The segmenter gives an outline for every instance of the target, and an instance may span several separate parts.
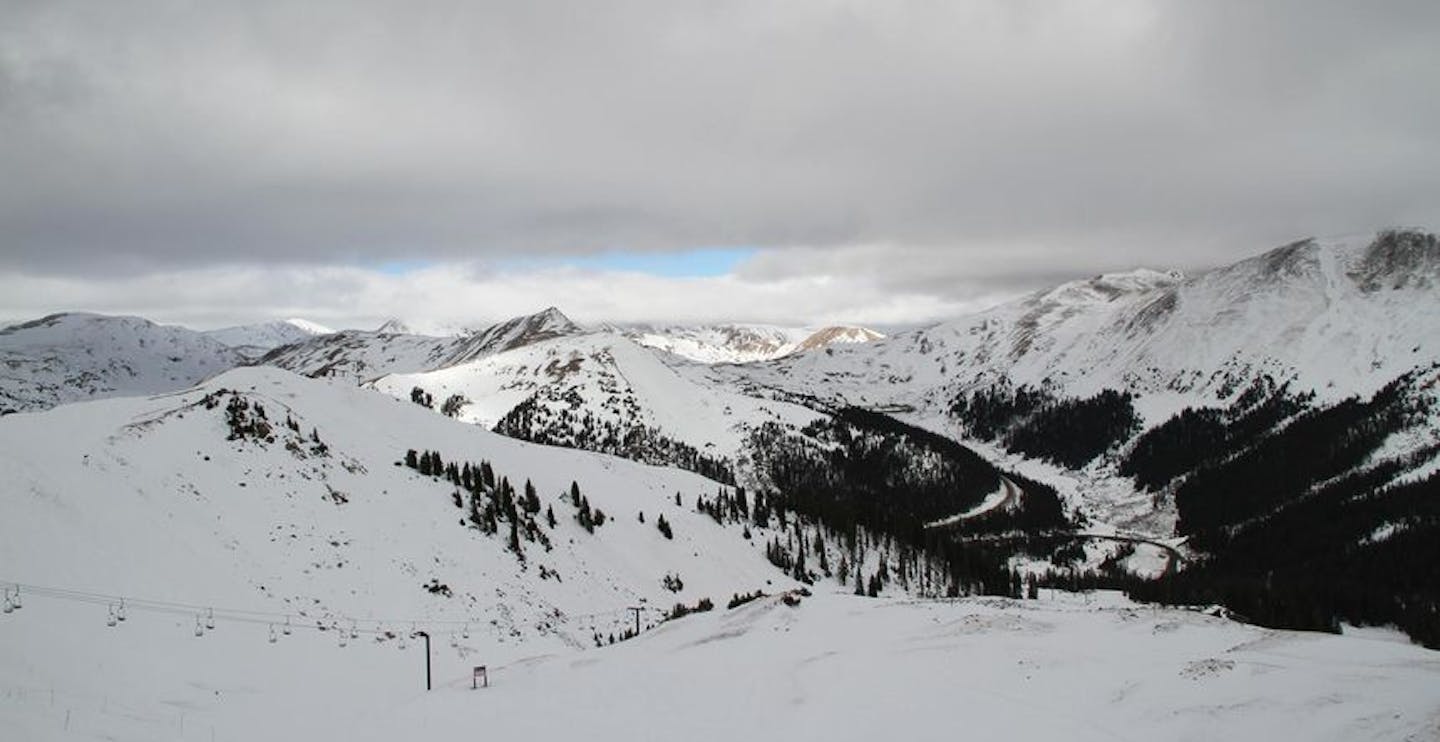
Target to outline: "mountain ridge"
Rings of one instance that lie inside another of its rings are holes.
[[[176,326],[160,325],[142,318],[77,312],[54,314],[0,328],[0,414],[38,410],[73,401],[167,391],[185,387],[244,362],[243,354],[199,332]]]

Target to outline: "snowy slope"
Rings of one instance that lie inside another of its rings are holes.
[[[1136,608],[1100,595],[1024,603],[1000,600],[905,604],[823,594],[791,608],[772,598],[727,612],[688,617],[633,642],[594,653],[594,658],[555,657],[506,667],[480,704],[459,678],[447,689],[401,706],[379,736],[419,732],[441,736],[468,726],[511,738],[558,738],[579,727],[589,739],[625,739],[642,729],[681,739],[884,739],[1261,740],[1284,736],[1313,740],[1425,738],[1434,733],[1439,695],[1435,654],[1381,641],[1262,631],[1197,614]],[[505,712],[544,692],[569,701],[550,714],[515,714]]]
[[[248,356],[257,358],[267,352],[280,346],[303,341],[315,336],[330,334],[335,330],[306,320],[293,318],[265,323],[229,327],[205,332],[205,335]]]
[[[761,325],[724,324],[720,325],[643,325],[615,326],[604,328],[619,333],[641,345],[661,350],[701,363],[747,363],[778,358],[795,353],[822,348],[833,343],[867,342],[884,337],[879,333],[862,327],[840,326],[814,328]]]
[[[375,333],[384,334],[421,334],[414,329],[406,322],[398,318],[391,318],[384,322],[374,330]]]
[[[8,598],[18,582],[23,608],[0,615],[0,727],[8,740],[454,739],[476,734],[522,738],[634,739],[635,734],[710,739],[801,737],[860,739],[899,732],[918,739],[952,739],[958,729],[991,737],[1107,739],[1425,739],[1440,731],[1440,655],[1374,632],[1344,637],[1265,630],[1193,612],[1137,606],[1110,595],[1043,594],[1040,601],[861,599],[828,578],[794,608],[772,595],[795,585],[766,562],[759,544],[776,534],[760,530],[748,541],[687,506],[718,486],[697,476],[588,453],[525,444],[346,383],[305,378],[271,368],[241,368],[192,390],[155,397],[97,401],[0,418],[0,578]],[[517,485],[528,478],[558,516],[550,551],[526,540],[523,564],[499,538],[462,525],[448,486],[396,463],[407,448],[439,450],[450,460],[486,460]],[[595,648],[591,639],[630,627],[632,605],[654,626],[660,606],[712,597],[716,610],[664,624],[612,647]],[[228,439],[225,409],[236,397],[265,406],[276,440]],[[611,518],[591,534],[578,525],[563,492],[572,480]],[[430,633],[435,692],[423,692],[425,657],[414,629]],[[727,611],[727,596],[759,588],[773,596]],[[470,691],[471,667],[488,666],[491,688]],[[676,536],[667,541],[652,524],[663,513]],[[662,587],[666,573],[684,579],[678,594]],[[422,587],[433,579],[452,589],[450,598]],[[124,599],[127,619],[106,625]]]
[[[403,327],[393,320],[376,331],[346,331],[281,347],[259,359],[257,363],[288,369],[309,376],[334,376],[361,382],[396,373],[414,373],[442,368],[543,340],[580,333],[581,329],[553,307],[536,314],[519,317],[485,328],[448,336],[431,336],[394,331]]]
[[[460,408],[458,419],[492,427],[519,404],[532,399],[558,428],[579,428],[586,416],[596,425],[612,424],[623,430],[638,426],[657,428],[662,435],[687,444],[708,455],[736,459],[741,455],[746,437],[755,424],[768,420],[802,426],[819,416],[814,411],[798,405],[755,398],[726,388],[711,386],[684,371],[693,365],[604,331],[534,343],[435,371],[384,376],[373,383],[375,388],[405,400],[416,386],[430,394],[437,403],[458,393],[468,402]]]
[[[0,329],[0,415],[8,411],[37,410],[79,400],[137,394],[148,394],[183,388],[243,362],[243,355],[204,334],[179,327],[158,325],[142,318],[79,313],[55,314],[33,321],[18,323]]]
[[[832,326],[819,329],[800,342],[792,352],[801,353],[820,349],[837,344],[854,344],[871,342],[882,339],[884,335],[876,331],[861,327],[851,326]]]
[[[1067,283],[969,317],[858,346],[834,348],[831,354],[807,354],[738,369],[716,369],[741,382],[869,406],[911,408],[935,420],[958,391],[1004,382],[1043,387],[1065,396],[1087,396],[1103,389],[1126,390],[1152,399],[1144,410],[1161,419],[1183,405],[1227,399],[1264,374],[1330,400],[1370,392],[1404,372],[1440,359],[1440,249],[1433,236],[1402,232],[1397,237],[1302,241],[1196,277],[1142,270]]]
[[[627,605],[661,606],[786,582],[753,543],[674,500],[714,495],[718,485],[689,473],[648,467],[596,454],[531,445],[453,421],[370,391],[263,368],[244,368],[220,376],[193,390],[157,397],[95,402],[0,419],[0,511],[0,563],[13,581],[289,614],[295,623],[357,621],[398,630],[410,616],[465,622],[498,642],[535,638],[541,647],[589,644],[593,627],[607,632],[628,625]],[[520,492],[530,479],[542,500],[558,516],[555,527],[540,526],[553,548],[522,537],[523,560],[507,550],[506,530],[490,536],[464,523],[468,511],[452,503],[455,487],[398,464],[409,448],[440,451],[447,461],[488,462]],[[274,440],[228,439],[227,408],[236,392],[246,403],[264,405]],[[590,504],[611,516],[591,534],[582,529],[566,494],[575,481]],[[450,587],[454,597],[436,596],[421,586],[434,578]],[[661,586],[667,572],[681,575],[685,587],[675,594]],[[661,513],[673,524],[674,540],[667,540],[653,524]],[[603,627],[576,617],[603,612]]]
[[[362,383],[392,373],[415,373],[438,369],[545,340],[583,332],[554,306],[543,311],[452,336],[428,336],[392,330],[400,326],[393,321],[375,331],[349,330],[279,347],[256,362],[262,365],[279,367],[307,376],[336,376]]]
[[[809,334],[805,329],[762,325],[723,324],[719,325],[634,325],[606,328],[623,335],[638,344],[671,353],[701,363],[742,363],[776,358],[787,354]]]
[[[1093,519],[1163,538],[1170,536],[1175,516],[1173,504],[1142,491],[1116,472],[1114,453],[1125,451],[1126,440],[1080,471],[1012,455],[974,439],[968,419],[950,412],[957,396],[987,389],[1041,388],[1058,397],[1086,397],[1106,389],[1129,392],[1143,429],[1159,424],[1185,407],[1224,407],[1259,380],[1289,386],[1289,394],[1316,393],[1312,405],[1332,404],[1352,395],[1366,396],[1400,376],[1440,361],[1440,247],[1432,235],[1400,232],[1365,238],[1302,241],[1196,277],[1146,269],[1071,282],[969,317],[867,343],[743,366],[714,366],[698,369],[706,384],[731,387],[756,396],[871,408],[964,442],[1011,469],[1056,487]],[[1370,464],[1423,452],[1439,439],[1434,423],[1398,432]]]
[[[584,330],[577,325],[556,308],[552,306],[536,314],[522,316],[481,329],[469,331],[463,334],[454,352],[444,361],[445,365],[454,365],[492,354],[499,353],[556,338],[583,334]]]
[[[138,614],[118,628],[104,627],[102,608],[31,598],[23,610],[0,618],[0,725],[12,738],[34,741],[105,738],[116,740],[366,740],[487,738],[620,740],[674,738],[699,740],[772,739],[979,738],[1029,740],[1427,740],[1440,733],[1440,664],[1435,654],[1370,632],[1344,637],[1258,629],[1195,613],[1134,607],[1107,595],[1053,596],[1022,602],[993,599],[913,603],[820,594],[789,608],[772,596],[737,608],[686,617],[611,648],[528,652],[476,634],[461,651],[437,641],[433,649],[434,691],[424,691],[424,650],[366,639],[340,649],[332,636],[298,633],[268,645],[264,626],[226,625],[197,639],[184,619]],[[490,687],[471,691],[471,667],[487,664]]]
[[[344,378],[353,382],[359,382],[389,373],[423,370],[439,366],[453,351],[457,338],[372,331],[347,330],[276,348],[258,359],[254,363],[285,369],[308,376]]]

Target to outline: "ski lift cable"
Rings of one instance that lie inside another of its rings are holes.
[[[404,634],[403,628],[383,628],[408,626],[466,633],[471,625],[488,626],[489,622],[472,618],[453,619],[439,618],[357,618],[336,614],[308,616],[297,611],[283,612],[221,607],[212,605],[126,596],[12,581],[0,581],[7,605],[19,604],[21,592],[31,596],[105,607],[106,611],[114,614],[119,621],[124,621],[127,614],[137,612],[166,615],[194,616],[206,630],[215,622],[220,622],[268,626],[277,625],[283,628],[329,631],[335,623],[351,625],[350,634],[381,635]],[[560,614],[553,617],[556,622],[568,623],[629,614],[630,608],[621,608],[582,614]],[[664,612],[657,608],[646,606],[647,611]],[[376,628],[361,627],[362,622]]]

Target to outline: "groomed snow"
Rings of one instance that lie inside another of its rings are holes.
[[[479,639],[462,653],[441,642],[434,649],[435,691],[425,692],[422,646],[365,640],[341,649],[330,635],[298,634],[269,645],[264,627],[224,626],[197,639],[186,621],[137,615],[116,629],[72,605],[31,598],[24,610],[0,618],[0,725],[9,740],[373,740],[532,739],[637,740],[904,739],[1107,740],[1428,740],[1440,733],[1440,655],[1367,632],[1342,636],[1264,630],[1197,613],[1135,606],[1111,594],[1043,594],[1040,600],[965,599],[953,602],[910,602],[821,594],[790,608],[773,596],[735,609],[689,616],[612,647],[529,655]],[[471,667],[487,664],[491,687],[471,691]]]

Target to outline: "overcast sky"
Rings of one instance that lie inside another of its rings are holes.
[[[639,2],[200,2],[0,0],[0,316],[17,318],[70,309],[130,313],[203,327],[297,315],[345,327],[396,315],[423,324],[473,324],[556,305],[581,321],[634,320],[911,323],[944,318],[1056,281],[1135,266],[1200,270],[1303,237],[1440,223],[1440,2],[1410,2],[875,1]]]

